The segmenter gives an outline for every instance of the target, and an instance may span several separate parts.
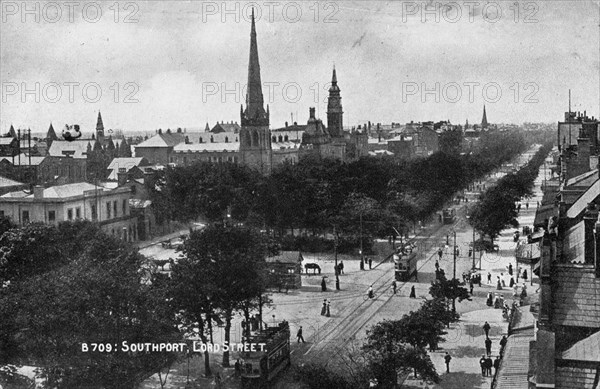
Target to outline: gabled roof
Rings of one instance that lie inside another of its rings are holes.
[[[218,123],[209,131],[213,133],[229,132],[233,132],[238,133],[241,129],[240,125],[236,122],[237,123]]]
[[[114,158],[111,162],[107,168],[107,170],[112,170],[107,178],[107,179],[112,180],[116,180],[118,177],[118,173],[120,168],[124,168],[127,172],[134,167],[140,166],[149,165],[148,161],[143,157],[125,157],[121,158]]]
[[[0,176],[0,187],[8,187],[24,185],[23,183],[15,181],[5,177]]]
[[[166,132],[161,134],[157,134],[145,141],[135,146],[136,148],[140,148],[149,147],[149,148],[156,147],[172,147],[185,141],[185,134],[175,133],[167,134]]]
[[[565,185],[566,187],[571,186],[583,186],[588,187],[593,183],[598,180],[598,169],[594,169],[574,177],[568,179]]]
[[[43,189],[43,197],[49,199],[62,199],[77,196],[83,195],[84,191],[97,189],[101,191],[105,190],[101,186],[97,186],[85,182],[76,183],[56,186]],[[22,192],[11,192],[1,196],[6,198],[11,197],[24,197],[33,198],[34,195]]]
[[[87,158],[87,148],[90,143],[93,147],[93,140],[82,140],[66,141],[56,140],[52,142],[52,143],[48,151],[48,155],[53,156],[58,156],[62,157],[73,152],[72,157],[75,158]],[[67,154],[63,153],[67,151]]]
[[[561,354],[562,359],[576,360],[583,361],[600,362],[600,330],[592,335],[579,341],[572,346]]]
[[[552,292],[553,310],[553,325],[571,326],[594,328],[600,327],[600,278],[596,278],[593,266],[567,264],[556,264],[554,267],[554,288]]]
[[[21,154],[14,157],[14,166],[30,166],[29,156],[25,153],[21,153]],[[46,157],[38,156],[31,156],[31,166],[36,166],[43,162]],[[5,160],[13,164],[13,157],[0,157],[0,160]]]
[[[600,181],[596,175],[595,181],[567,210],[567,217],[572,218],[576,217],[583,211],[584,211],[588,204],[593,201],[600,196]]]
[[[0,137],[0,145],[9,145],[14,141],[16,141],[16,139],[12,137]]]

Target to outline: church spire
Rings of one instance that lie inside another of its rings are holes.
[[[331,86],[329,89],[329,93],[327,111],[327,124],[328,130],[332,137],[343,137],[343,110],[342,106],[339,86],[337,84],[337,78],[335,66],[334,65],[332,76]]]
[[[246,101],[246,109],[242,116],[242,123],[246,123],[249,125],[268,125],[268,117],[265,111],[263,98],[259,59],[258,55],[257,38],[254,14],[254,9],[252,9],[251,24],[251,34],[250,49],[248,71],[248,79]]]
[[[99,110],[98,115],[96,129],[96,139],[97,139],[101,142],[103,141],[104,137],[104,127],[103,122],[100,111]]]
[[[488,123],[487,118],[485,105],[484,104],[483,111],[483,115],[481,125],[482,129],[484,129],[488,128]]]

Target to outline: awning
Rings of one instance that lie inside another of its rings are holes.
[[[520,242],[517,247],[515,251],[515,255],[517,262],[529,264],[536,262],[540,259],[541,255],[540,248],[540,242],[530,243]]]

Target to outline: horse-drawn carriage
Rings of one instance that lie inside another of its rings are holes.
[[[304,266],[306,275],[307,274],[309,274],[309,270],[312,270],[312,273],[315,274],[321,274],[321,269],[319,265],[315,263],[306,263]]]

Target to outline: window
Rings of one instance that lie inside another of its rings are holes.
[[[97,220],[97,214],[96,205],[94,204],[91,205],[92,220],[95,221]]]
[[[80,219],[81,217],[81,208],[79,207],[77,207],[75,211],[75,213],[76,219]]]
[[[114,217],[117,217],[117,202],[116,199],[113,203]]]
[[[48,211],[48,219],[49,223],[52,223],[56,221],[56,212],[54,211]]]
[[[126,215],[127,200],[125,199],[123,199],[122,202],[122,211],[123,215]]]
[[[26,224],[29,223],[30,219],[29,218],[29,212],[28,210],[24,210],[23,212],[22,210],[22,224]]]
[[[111,217],[111,203],[109,202],[106,203],[107,219],[110,219]]]
[[[73,218],[73,210],[74,209],[70,208],[67,210],[68,220],[72,220]]]

